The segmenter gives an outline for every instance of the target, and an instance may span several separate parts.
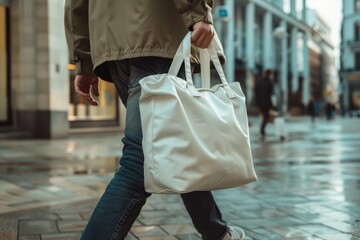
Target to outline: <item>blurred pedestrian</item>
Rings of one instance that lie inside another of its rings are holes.
[[[191,37],[193,45],[200,48],[206,48],[210,43],[214,35],[211,11],[213,0],[166,0],[136,1],[120,0],[114,1],[66,0],[65,15],[66,34],[72,60],[76,63],[75,91],[83,100],[92,105],[99,105],[93,96],[98,96],[98,77],[113,82],[123,103],[127,109],[123,154],[120,160],[120,167],[109,184],[94,211],[82,235],[81,240],[97,240],[124,239],[140,212],[150,194],[145,192],[144,185],[142,135],[139,106],[139,99],[141,91],[139,81],[146,76],[168,72],[171,62],[180,43],[190,28],[193,32]],[[229,227],[222,217],[219,209],[210,191],[181,194],[182,199],[195,227],[204,239],[212,240],[231,239],[244,239],[245,235],[242,229],[238,227]],[[194,56],[191,61],[199,62]]]
[[[312,96],[309,102],[308,107],[308,114],[310,115],[312,123],[315,123],[316,115],[316,102],[313,96]]]
[[[328,101],[325,106],[326,117],[328,121],[329,121],[335,118],[336,112],[335,104],[331,103],[333,102]]]
[[[259,79],[256,83],[255,90],[255,100],[256,104],[260,111],[262,116],[262,121],[260,127],[260,134],[262,139],[264,139],[266,135],[266,125],[268,124],[270,116],[270,111],[273,107],[272,100],[273,90],[272,75],[272,71],[267,69],[264,73],[263,77]]]

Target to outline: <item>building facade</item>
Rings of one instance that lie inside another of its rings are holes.
[[[119,103],[115,89],[112,84],[101,81],[100,88],[99,107],[93,107],[82,102],[75,93],[72,86],[74,78],[74,66],[70,64],[68,51],[64,33],[64,1],[38,0],[0,0],[0,128],[1,132],[20,132],[29,137],[36,138],[59,138],[68,136],[70,132],[117,130],[123,128],[124,107]]]
[[[330,40],[331,29],[316,13],[316,11],[307,9],[306,0],[225,0],[216,2],[217,6],[214,10],[215,24],[218,33],[221,37],[224,45],[228,62],[225,67],[227,75],[230,81],[239,81],[245,90],[250,111],[254,103],[254,87],[256,83],[256,79],[261,77],[264,70],[269,69],[275,73],[275,85],[278,109],[283,114],[303,114],[311,97],[321,102],[325,101],[324,92],[329,82],[337,78],[337,73],[334,58],[334,48]],[[228,14],[219,14],[226,9]],[[299,10],[299,3],[303,7]]]
[[[360,109],[360,0],[343,0],[343,12],[341,47],[341,71],[340,71],[342,91],[341,97],[344,113]]]
[[[24,132],[31,138],[57,138],[66,137],[73,132],[106,131],[121,130],[124,126],[125,107],[119,102],[115,89],[111,84],[101,80],[99,106],[95,107],[83,103],[76,95],[72,86],[74,79],[74,67],[69,61],[69,56],[65,39],[63,19],[64,0],[0,0],[0,132],[17,131]],[[318,90],[320,97],[323,86],[323,70],[324,46],[331,54],[332,47],[319,32],[307,23],[307,14],[305,10],[298,12],[296,0],[216,0],[214,11],[214,24],[223,43],[228,61],[224,67],[229,81],[239,81],[246,93],[250,112],[254,104],[253,93],[256,78],[261,77],[263,69],[271,69],[275,72],[276,93],[279,110],[284,114],[300,114],[312,95]],[[306,0],[301,0],[303,5],[306,6]],[[285,9],[286,4],[291,8]],[[221,11],[224,6],[226,11]]]

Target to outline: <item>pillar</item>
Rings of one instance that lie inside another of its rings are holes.
[[[245,46],[246,52],[246,66],[247,70],[246,85],[246,94],[247,98],[246,99],[248,104],[252,102],[253,94],[254,79],[255,61],[255,25],[254,27],[255,19],[255,4],[251,1],[247,4],[246,9],[246,30],[245,28],[246,34],[246,42]]]
[[[302,19],[305,23],[307,20],[307,15],[306,17],[307,13],[306,15],[307,9],[307,3],[306,5],[307,0],[303,0],[302,3],[303,7],[302,12]]]
[[[249,2],[246,7],[246,56],[247,68],[250,70],[254,70],[255,66],[255,58],[254,54],[255,50],[255,25],[254,27],[255,19],[255,5],[253,2]]]
[[[291,9],[290,13],[292,16],[296,17],[297,13],[296,12],[296,0],[291,0],[290,7],[290,11]]]
[[[297,55],[298,49],[298,31],[296,27],[293,27],[291,33],[291,62],[292,82],[292,87],[291,91],[294,92],[298,91],[299,86],[298,82],[299,84],[298,77],[299,79],[298,60],[298,53]]]
[[[235,26],[236,32],[236,39],[237,44],[236,51],[236,58],[241,59],[242,59],[244,54],[243,51],[243,33],[244,29],[243,22],[243,18],[241,4],[235,5],[236,7],[235,12],[236,10],[236,22]]]
[[[302,102],[306,107],[310,99],[311,88],[310,87],[310,68],[309,55],[308,42],[309,38],[309,34],[308,32],[304,32],[303,35],[303,59],[304,63],[303,68],[303,85],[302,98]]]
[[[15,97],[14,106],[16,109],[16,115],[15,119],[17,127],[27,131],[35,138],[58,138],[68,136],[69,129],[67,115],[67,111],[69,100],[69,73],[67,67],[69,60],[67,46],[65,40],[63,24],[58,24],[63,22],[63,1],[37,0],[13,0],[11,4],[12,37],[15,38],[11,51],[12,55],[13,77],[13,89]]]
[[[233,0],[225,0],[225,5],[227,6],[229,13],[228,12],[229,16],[230,19],[226,26],[227,30],[226,32],[225,43],[225,53],[227,60],[225,66],[225,73],[228,82],[234,82],[235,78],[235,43],[234,45],[235,40],[234,36],[235,32],[235,10],[234,12],[235,5],[235,1]]]
[[[263,32],[263,47],[264,53],[263,51],[264,65],[264,69],[273,69],[274,67],[273,50],[274,46],[273,39],[273,17],[271,13],[270,12],[266,12],[263,21],[264,19],[263,27],[264,25]]]
[[[281,37],[281,72],[280,97],[280,112],[283,116],[286,112],[287,98],[287,93],[288,89],[287,85],[288,69],[288,42],[287,37],[288,39],[287,28],[287,23],[284,21],[282,21],[281,24],[282,29],[284,29],[284,31]]]

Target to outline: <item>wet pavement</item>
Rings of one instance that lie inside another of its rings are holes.
[[[238,225],[244,228],[248,239],[320,239],[333,240],[360,239],[360,119],[339,119],[329,122],[320,118],[314,125],[306,118],[288,119],[286,126],[288,136],[283,143],[275,134],[275,125],[268,125],[268,137],[263,141],[258,138],[258,119],[251,119],[252,145],[256,169],[260,180],[241,188],[214,191],[214,195],[226,221],[231,225]],[[118,159],[121,154],[121,133],[108,134],[74,135],[64,140],[43,141],[37,140],[0,140],[0,240],[72,240],[78,239],[98,199],[118,166]],[[127,239],[156,240],[165,239],[200,239],[192,225],[178,195],[153,195],[149,199],[135,223]]]

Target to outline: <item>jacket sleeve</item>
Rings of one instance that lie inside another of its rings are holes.
[[[65,7],[65,14],[64,18],[65,24],[65,33],[70,55],[71,61],[75,63],[76,67],[75,71],[77,75],[78,74],[93,73],[93,65],[91,57],[90,48],[89,30],[88,9],[88,4],[89,0],[66,0]]]
[[[182,16],[185,23],[190,30],[195,23],[200,21],[204,21],[212,24],[213,22],[211,11],[214,1],[212,0],[174,0],[174,2],[179,12]]]

